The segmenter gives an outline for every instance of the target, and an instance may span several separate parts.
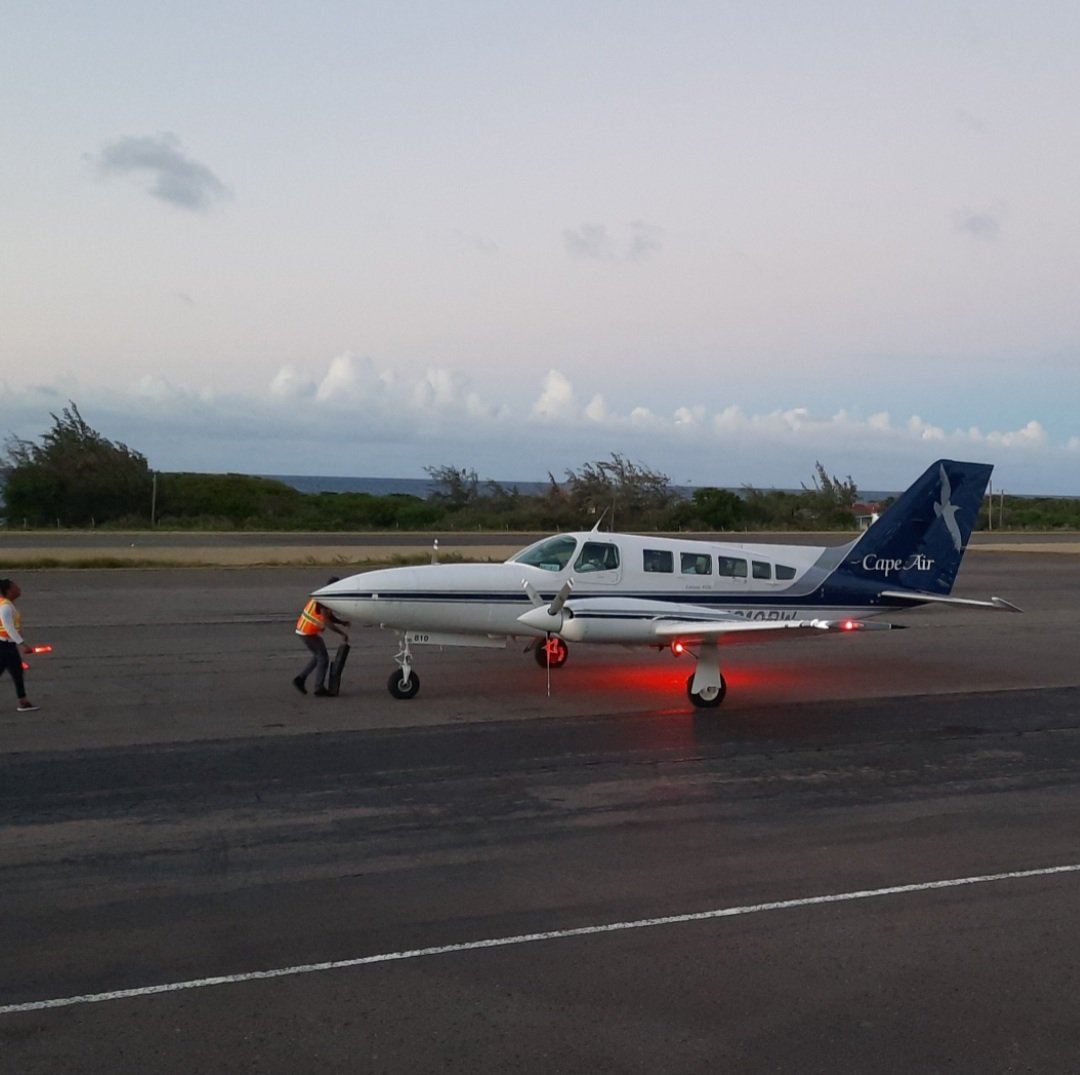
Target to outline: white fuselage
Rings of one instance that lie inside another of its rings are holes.
[[[666,616],[683,620],[735,615],[750,621],[783,621],[817,615],[865,617],[884,611],[854,600],[850,606],[815,604],[813,590],[845,549],[784,545],[742,544],[637,535],[585,532],[555,536],[530,546],[501,564],[436,564],[378,569],[344,579],[317,592],[320,601],[353,623],[445,635],[489,637],[543,637],[546,631],[520,622],[520,617],[535,606],[526,588],[548,603],[569,579],[573,585],[570,605],[587,606],[590,615],[568,616],[557,631],[565,640],[656,644],[661,635],[657,626]]]

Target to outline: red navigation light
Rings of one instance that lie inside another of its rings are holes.
[[[685,645],[681,640],[675,639],[671,644],[671,651],[676,656],[682,655],[687,650]]]
[[[849,619],[843,622],[842,626],[842,630],[847,631],[855,631],[862,625],[857,621]]]

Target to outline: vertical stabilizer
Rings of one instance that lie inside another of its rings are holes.
[[[948,596],[952,588],[992,472],[990,464],[941,460],[933,463],[851,547],[829,582],[871,584],[876,589],[907,589]]]

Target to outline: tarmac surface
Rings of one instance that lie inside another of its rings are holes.
[[[17,572],[26,636],[55,650],[30,659],[29,692],[42,710],[18,715],[5,676],[0,687],[0,1073],[163,1072],[1075,1072],[1080,1066],[1077,909],[1080,904],[1080,632],[1076,618],[1080,557],[973,548],[955,588],[958,596],[1002,596],[1026,609],[1023,615],[931,609],[896,616],[912,629],[722,649],[730,692],[720,710],[694,711],[683,693],[691,665],[664,652],[578,647],[550,680],[522,650],[416,649],[421,694],[398,702],[385,690],[396,642],[385,632],[356,630],[340,698],[301,697],[288,682],[305,658],[292,629],[300,605],[326,572],[309,568]]]

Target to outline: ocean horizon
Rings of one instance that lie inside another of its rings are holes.
[[[281,482],[305,493],[331,492],[336,493],[364,493],[380,496],[403,494],[425,499],[435,491],[437,483],[428,478],[383,478],[356,476],[267,475],[260,476]],[[517,488],[523,495],[536,495],[547,488],[548,482],[499,482],[505,489]]]
[[[268,475],[260,476],[279,481],[308,494],[323,492],[340,493],[365,493],[378,496],[401,494],[427,499],[435,490],[437,483],[428,478],[382,478],[355,476]],[[549,481],[498,481],[499,485],[508,490],[517,489],[522,495],[531,496],[543,493],[548,487]],[[866,502],[876,502],[898,495],[899,491],[859,490],[860,498]],[[699,486],[671,485],[672,491],[689,500]],[[733,493],[742,493],[744,487],[726,487]],[[783,491],[796,493],[802,490],[792,489]],[[487,483],[482,480],[481,489]]]
[[[437,483],[428,478],[388,478],[384,477],[262,474],[257,476],[282,482],[306,494],[325,493],[364,493],[377,496],[408,495],[426,500],[435,490]],[[544,493],[550,482],[546,481],[496,481],[499,485],[508,490],[516,489],[521,495],[532,496]],[[899,494],[903,490],[891,491],[859,490],[860,499],[866,502],[880,501]],[[673,485],[669,487],[680,496],[690,500],[696,490],[707,486]],[[4,475],[0,472],[0,507],[3,502]],[[722,487],[741,495],[745,486],[733,487]],[[788,489],[783,491],[797,493],[802,490]],[[482,489],[487,483],[486,479],[480,483]]]

